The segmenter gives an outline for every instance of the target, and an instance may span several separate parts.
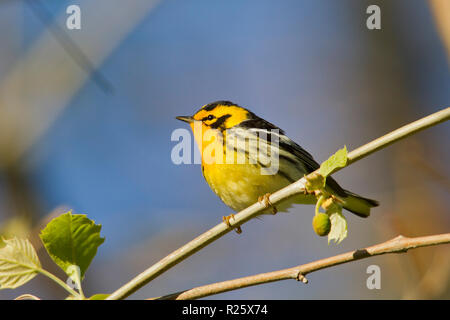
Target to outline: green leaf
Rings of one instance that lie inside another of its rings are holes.
[[[70,276],[73,276],[73,270],[70,266],[75,265],[80,268],[81,277],[83,277],[92,260],[96,254],[98,247],[105,241],[100,236],[101,225],[96,225],[94,221],[87,218],[86,215],[78,214],[74,214],[67,212],[49,222],[45,229],[42,230],[40,236],[43,243],[50,256],[55,262],[60,267]]]
[[[12,238],[8,240],[3,240],[5,246],[0,249],[0,289],[4,289],[8,288],[13,289],[19,287],[35,277],[41,267],[39,259],[33,246],[27,239]]]
[[[330,217],[331,225],[331,229],[328,235],[328,244],[333,240],[338,244],[347,237],[347,222],[345,218],[342,214],[341,211],[343,209],[339,208],[341,209],[334,212],[333,212],[329,215]]]
[[[332,173],[335,169],[344,167],[347,163],[348,158],[347,157],[347,149],[345,145],[344,148],[343,148],[339,150],[327,160],[321,164],[320,169],[320,174],[324,177],[326,177]]]
[[[100,294],[95,294],[92,296],[87,299],[89,300],[104,300],[111,294],[107,294],[99,293]]]

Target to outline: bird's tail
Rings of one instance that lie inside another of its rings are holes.
[[[345,190],[347,196],[343,199],[345,202],[343,206],[345,209],[361,217],[368,217],[370,214],[370,209],[379,205],[378,201],[362,197],[349,191]]]

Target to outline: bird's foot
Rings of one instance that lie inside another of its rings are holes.
[[[272,210],[272,214],[274,214],[274,216],[277,212],[277,208],[271,203],[269,199],[271,194],[269,193],[264,194],[266,195],[261,196],[258,198],[258,202],[263,203],[266,208],[271,208]]]
[[[227,216],[223,216],[223,222],[225,222],[226,223],[228,227],[232,227],[230,223],[230,219],[233,219],[234,221],[234,214],[231,214]],[[241,234],[242,232],[242,230],[240,226],[237,226],[235,229],[235,230],[237,234]]]

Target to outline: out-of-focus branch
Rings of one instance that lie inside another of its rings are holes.
[[[198,287],[188,290],[163,296],[155,299],[168,300],[187,300],[196,299],[242,288],[278,281],[290,279],[299,280],[306,283],[305,275],[319,270],[350,262],[379,255],[391,253],[403,253],[410,249],[416,248],[450,243],[450,233],[437,235],[411,238],[400,236],[380,244],[330,257],[294,267],[266,273],[220,282]]]
[[[88,64],[89,71],[97,70],[102,63],[138,23],[155,7],[159,0],[136,0],[124,10],[116,9],[123,3],[118,0],[110,0],[99,8],[98,2],[85,2],[81,8],[83,19],[81,30],[67,31],[66,35],[70,34],[71,40],[76,46],[68,44],[67,39],[63,40],[59,32],[57,37],[60,41],[55,41],[55,28],[49,25],[49,31],[45,29],[25,53],[11,67],[9,72],[1,79],[0,86],[0,168],[16,161],[41,137],[52,124],[73,96],[91,76],[99,80],[98,74],[89,74],[78,66]],[[65,11],[61,16],[56,17],[52,24],[64,25],[67,15]],[[95,19],[95,27],[84,29],[84,25]],[[32,8],[39,9],[31,0]],[[86,59],[81,58],[80,51],[81,49]],[[40,15],[46,20],[41,7]],[[99,14],[107,19],[98,19]],[[66,50],[71,51],[71,55],[66,54]]]
[[[80,68],[84,69],[101,89],[108,93],[113,91],[114,89],[111,83],[95,68],[93,64],[80,47],[74,42],[72,40],[68,33],[63,27],[58,24],[51,23],[53,19],[51,14],[44,4],[38,0],[29,0],[25,1],[35,14],[44,24],[49,26],[49,30],[59,42],[69,56],[70,55]]]
[[[447,52],[448,63],[450,64],[450,1],[446,0],[430,0],[429,2],[432,11],[435,18],[437,28]]]
[[[35,296],[31,294],[24,294],[22,295],[21,295],[15,298],[14,300],[42,300],[36,296]]]
[[[152,280],[169,269],[187,258],[206,246],[247,221],[257,216],[267,208],[262,202],[257,202],[236,214],[232,220],[230,220],[231,228],[225,223],[219,224],[173,252],[140,274],[111,294],[107,299],[110,300],[122,299],[127,297]],[[348,154],[347,166],[393,143],[425,129],[450,119],[450,106],[442,110],[397,129],[361,147],[356,149]],[[269,198],[270,203],[275,205],[283,200],[295,195],[305,192],[306,177],[299,180],[272,194]],[[335,173],[342,168],[334,170]],[[318,169],[313,173],[319,173]]]

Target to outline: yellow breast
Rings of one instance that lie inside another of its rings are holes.
[[[258,197],[267,193],[271,193],[289,184],[289,183],[284,177],[277,175],[261,175],[261,171],[259,165],[245,164],[203,164],[202,168],[205,179],[213,191],[220,197],[222,201],[234,210],[239,211],[249,206],[257,201]]]

